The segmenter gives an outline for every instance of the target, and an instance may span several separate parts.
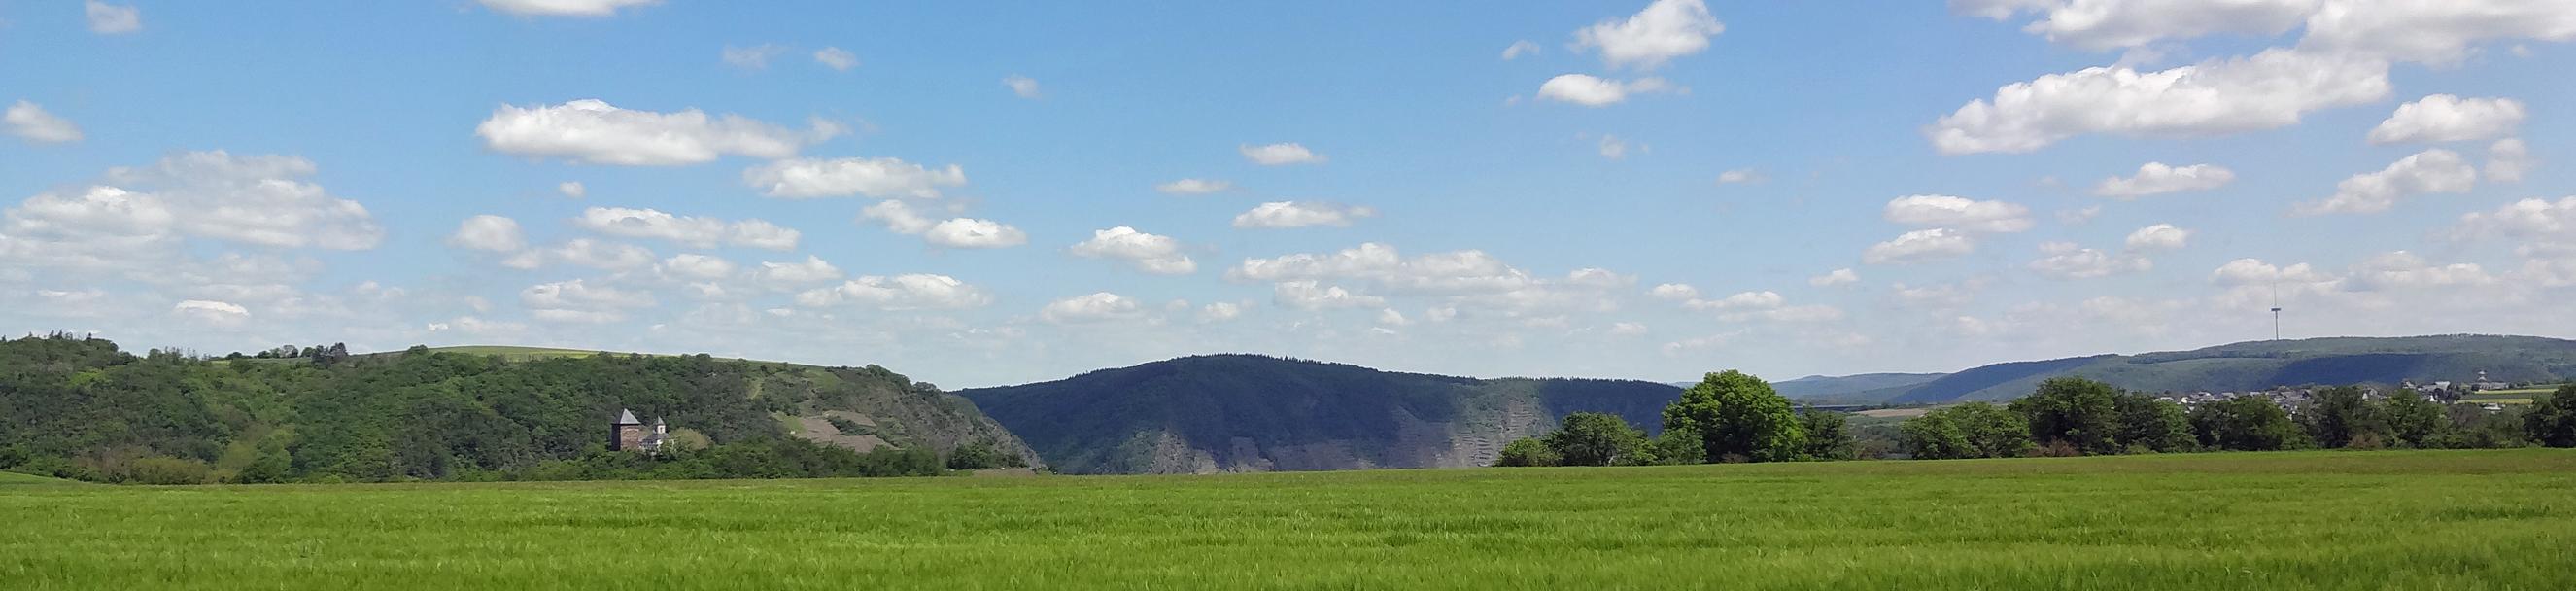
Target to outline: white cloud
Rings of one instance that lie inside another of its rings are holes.
[[[2404,251],[2397,251],[2376,256],[2354,266],[2346,284],[2349,289],[2360,291],[2371,291],[2494,285],[2498,280],[2476,264],[2458,263],[2446,265],[2435,265],[2414,254]]]
[[[753,280],[764,285],[784,289],[834,281],[843,278],[843,271],[817,256],[810,255],[802,262],[763,262],[750,274]]]
[[[526,248],[527,242],[519,224],[511,218],[494,215],[476,215],[463,221],[456,232],[448,239],[448,243],[465,249],[493,252],[513,252]]]
[[[584,163],[641,166],[662,166],[706,163],[727,154],[774,159],[792,157],[806,145],[828,139],[843,130],[838,125],[816,125],[812,131],[802,132],[733,114],[712,117],[694,108],[672,113],[623,109],[593,98],[549,106],[524,107],[503,105],[475,129],[490,150],[530,157],[557,157]]]
[[[2444,149],[2432,149],[2406,157],[2379,171],[2352,176],[2338,184],[2336,194],[2322,200],[2296,204],[2292,212],[2299,215],[2316,215],[2338,213],[2375,213],[2389,210],[2399,199],[2430,193],[2464,193],[2475,187],[2478,171],[2461,155]]]
[[[1331,254],[1294,254],[1265,259],[1247,257],[1239,267],[1228,272],[1228,278],[1237,280],[1278,281],[1327,279],[1349,279],[1370,281],[1397,290],[1420,292],[1501,292],[1524,288],[1537,284],[1538,280],[1479,250],[1465,250],[1404,257],[1393,247],[1375,243],[1366,243]]]
[[[2141,252],[2166,251],[2180,249],[2185,247],[2192,232],[2170,224],[2161,223],[2137,229],[2125,238],[2125,247],[2130,250]]]
[[[141,29],[140,11],[138,7],[113,5],[97,0],[85,0],[84,5],[88,27],[93,33],[105,35],[131,33]]]
[[[786,51],[785,47],[773,44],[764,44],[750,47],[739,47],[728,45],[721,49],[721,58],[727,65],[750,70],[762,70],[767,68],[770,59]]]
[[[983,306],[991,302],[991,296],[979,288],[945,275],[927,274],[907,274],[893,277],[864,276],[833,287],[810,290],[798,294],[796,300],[799,305],[816,308],[846,305],[860,305],[888,311],[909,310],[963,309]]]
[[[1315,153],[1298,143],[1276,143],[1257,146],[1245,144],[1239,146],[1238,150],[1248,161],[1267,166],[1275,166],[1295,164],[1311,164],[1327,162],[1327,157]]]
[[[572,221],[581,228],[613,236],[670,240],[699,248],[710,248],[720,244],[777,250],[793,250],[800,241],[802,233],[763,220],[753,219],[729,222],[721,219],[689,216],[678,216],[651,209],[590,207]]]
[[[1097,230],[1092,238],[1071,246],[1071,252],[1077,256],[1121,260],[1141,271],[1156,274],[1190,274],[1196,270],[1196,263],[1182,251],[1181,244],[1171,237],[1140,232],[1128,226],[1120,226],[1109,229]]]
[[[1746,168],[1723,171],[1718,177],[1717,182],[1722,185],[1729,184],[1757,183],[1766,180],[1765,176],[1756,169]]]
[[[1704,300],[1694,299],[1683,303],[1686,308],[1698,310],[1735,310],[1779,308],[1785,304],[1785,297],[1778,293],[1770,291],[1747,291],[1733,294],[1718,300]]]
[[[1914,195],[1892,199],[1885,207],[1883,216],[1889,221],[1906,225],[1948,228],[1962,232],[1983,233],[2011,233],[2025,231],[2035,226],[2026,206],[1997,200],[1981,201],[1947,195]]]
[[[2216,165],[2202,164],[2177,167],[2157,162],[2150,162],[2141,166],[2135,176],[2127,178],[2114,177],[2103,180],[2094,189],[2094,194],[2119,199],[2129,199],[2145,196],[2179,192],[2212,190],[2226,185],[2236,179],[2233,171]]]
[[[812,57],[817,63],[838,71],[848,71],[860,65],[858,58],[852,53],[837,47],[826,47],[813,53]]]
[[[1502,60],[1509,61],[1525,55],[1535,55],[1543,52],[1543,48],[1536,43],[1526,40],[1516,40],[1502,51],[1500,55]]]
[[[7,109],[4,116],[0,116],[0,123],[5,123],[10,134],[34,143],[61,143],[78,141],[84,138],[82,131],[72,122],[48,112],[38,105],[27,100],[19,100]]]
[[[919,234],[927,231],[935,225],[935,221],[917,212],[904,202],[896,200],[887,200],[863,209],[861,219],[874,220],[882,223],[891,231],[899,234],[912,235]]]
[[[622,8],[655,4],[661,0],[479,0],[484,6],[500,11],[523,16],[556,16],[599,17],[612,16]]]
[[[1012,226],[985,219],[953,218],[936,224],[923,234],[924,240],[933,245],[954,248],[1001,248],[1022,245],[1028,241],[1025,233]]]
[[[2382,61],[2275,48],[2246,58],[2216,59],[2160,71],[2142,72],[2127,66],[2097,67],[2002,86],[1991,99],[1974,100],[1924,130],[1941,153],[2029,152],[2078,135],[2099,133],[2164,137],[2199,136],[2278,128],[2297,123],[2305,113],[2324,108],[2362,104],[2381,99],[2389,93],[2388,64]]]
[[[1722,33],[1725,27],[1712,16],[1701,0],[1657,0],[1643,10],[1625,19],[1608,19],[1575,32],[1575,47],[1599,50],[1604,61],[1609,67],[1628,67],[1643,70],[1659,67],[1672,59],[1697,53],[1709,47],[1709,37]]]
[[[1243,306],[1228,302],[1218,302],[1209,304],[1201,308],[1198,317],[1201,322],[1224,322],[1239,318],[1243,312]]]
[[[586,238],[569,240],[557,247],[525,250],[506,258],[501,262],[503,266],[525,270],[540,268],[549,264],[562,263],[605,270],[620,271],[641,269],[654,263],[654,254],[648,249],[634,245],[604,242]]]
[[[2071,243],[2054,242],[2041,245],[2044,257],[2031,262],[2028,267],[2043,276],[2054,279],[2084,279],[2104,277],[2119,274],[2152,270],[2152,262],[2145,258],[2130,254],[2116,254],[2088,248],[2080,248]]]
[[[2230,287],[2275,285],[2281,283],[2320,284],[2335,283],[2337,279],[2315,270],[2309,264],[2301,263],[2282,268],[2254,258],[2239,258],[2223,265],[2212,273],[2212,283]]]
[[[173,314],[201,323],[222,326],[238,326],[249,319],[251,313],[243,306],[227,302],[200,300],[187,300],[177,303],[173,308]]]
[[[1263,203],[1234,218],[1233,226],[1237,228],[1292,228],[1325,225],[1345,228],[1360,219],[1376,216],[1375,209],[1363,206],[1348,206],[1330,203],[1303,201],[1281,201]]]
[[[2569,196],[2553,202],[2545,199],[2523,199],[2489,212],[2474,212],[2464,215],[2451,233],[2454,238],[2468,240],[2496,237],[2518,240],[2524,244],[2516,251],[2524,256],[2535,258],[2560,257],[2576,262],[2576,196]]]
[[[1601,107],[1625,101],[1631,95],[1671,91],[1677,88],[1660,78],[1649,77],[1630,81],[1607,79],[1584,74],[1564,74],[1545,80],[1537,94],[1538,99],[1570,103],[1591,107]]]
[[[2507,138],[2494,142],[2488,150],[2489,161],[2484,170],[2486,176],[2491,182],[2508,183],[2519,182],[2530,169],[2536,166],[2536,162],[2532,157],[2525,142],[2518,138]]]
[[[1888,241],[1878,243],[1870,247],[1864,252],[1863,261],[1868,264],[1909,264],[1953,258],[1971,253],[1975,247],[1975,241],[1966,233],[1946,228],[1938,228],[1908,232]]]
[[[1686,284],[1670,283],[1655,285],[1648,293],[1655,298],[1678,302],[1696,300],[1700,298],[1702,294],[1696,287]]]
[[[576,279],[535,285],[520,291],[522,305],[529,309],[532,317],[549,322],[611,323],[625,320],[629,312],[659,305],[650,293],[589,283],[585,280]]]
[[[1649,333],[1648,327],[1642,323],[1632,322],[1615,322],[1608,332],[1614,336],[1641,336]]]
[[[39,267],[137,271],[146,264],[183,258],[187,237],[267,247],[356,250],[374,248],[384,232],[364,207],[302,179],[317,172],[311,161],[289,156],[235,156],[218,151],[172,155],[151,166],[111,168],[102,178],[73,194],[45,193],[29,198],[0,215],[0,259],[13,263],[2,268]]]
[[[735,263],[719,257],[690,253],[683,253],[664,259],[657,268],[662,275],[684,280],[698,280],[702,281],[722,279],[731,276],[736,269]]]
[[[941,169],[933,169],[894,158],[840,158],[836,159],[798,159],[782,160],[749,168],[742,174],[746,185],[761,189],[764,195],[785,198],[811,198],[862,195],[874,198],[902,198],[935,199],[941,197],[940,188],[964,185],[967,181],[961,167],[953,164]]]
[[[1234,187],[1231,182],[1220,180],[1208,180],[1192,178],[1187,178],[1156,185],[1155,190],[1162,193],[1173,195],[1200,195],[1211,194],[1230,190]]]
[[[587,193],[586,187],[583,183],[576,181],[567,181],[559,184],[557,188],[559,194],[572,199],[582,199],[586,197]]]
[[[1294,309],[1307,310],[1352,308],[1383,308],[1386,304],[1385,299],[1377,296],[1358,294],[1339,286],[1326,286],[1315,280],[1282,281],[1274,285],[1274,301],[1280,305]]]
[[[1380,311],[1376,319],[1376,323],[1384,326],[1399,327],[1412,325],[1413,321],[1405,317],[1401,312],[1389,307]]]
[[[1839,321],[1847,316],[1841,309],[1830,305],[1812,304],[1810,305],[1787,306],[1734,315],[1724,318],[1731,321],[1740,321],[1746,319],[1757,319],[1785,323],[1818,323]]]
[[[2576,4],[2555,0],[2428,1],[2424,0],[2331,0],[2309,18],[2301,47],[2376,58],[2439,64],[2451,64],[2465,57],[2476,42],[2496,39],[2531,39],[2556,42],[2576,39]]]
[[[1097,292],[1091,294],[1063,299],[1051,302],[1040,310],[1039,317],[1047,322],[1060,324],[1103,321],[1134,318],[1142,314],[1142,308],[1134,299],[1108,292]]]
[[[2045,8],[2045,15],[2023,29],[2054,42],[2091,50],[2144,46],[2160,40],[2183,39],[2213,34],[2228,33],[2268,37],[2280,34],[2300,25],[2322,0],[2075,0],[2064,2],[2026,2],[1992,3],[2010,14],[2016,7]]]
[[[1041,90],[1038,82],[1025,76],[1013,75],[1004,78],[1001,83],[1012,91],[1014,95],[1024,99],[1034,99],[1041,98]]]
[[[2462,98],[2447,94],[2435,94],[2404,104],[2369,133],[2368,142],[2375,144],[2412,143],[2431,143],[2495,139],[2512,135],[2526,117],[2526,107],[2519,100],[2500,98]]]
[[[1614,135],[1604,134],[1598,142],[1598,151],[1605,158],[1613,160],[1623,159],[1629,149],[1629,144]]]
[[[1860,280],[1855,270],[1848,268],[1834,270],[1825,274],[1812,277],[1808,279],[1809,285],[1817,287],[1828,287],[1855,283]]]

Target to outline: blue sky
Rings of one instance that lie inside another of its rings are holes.
[[[1675,380],[1730,367],[1767,375],[1952,370],[1997,360],[2193,347],[2267,337],[2276,292],[2289,336],[2457,333],[2576,334],[2576,200],[2556,157],[2568,151],[2576,6],[2542,1],[2239,0],[1870,2],[1348,3],[1243,7],[1198,5],[721,3],[692,0],[508,0],[357,3],[171,2],[0,1],[0,327],[94,331],[134,347],[175,346],[211,353],[338,340],[369,351],[425,344],[526,344],[883,365],[950,387],[1015,383],[1186,354],[1249,351],[1463,375],[1577,375]]]

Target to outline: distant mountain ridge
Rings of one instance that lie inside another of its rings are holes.
[[[2544,382],[2576,379],[2576,341],[2540,337],[2481,335],[2439,335],[2411,337],[2342,337],[2246,342],[2190,350],[2124,355],[2103,355],[1993,364],[1956,372],[1921,384],[1859,393],[1854,396],[1902,404],[1936,403],[1963,400],[2005,400],[2027,394],[2042,380],[2065,375],[2099,380],[2124,389],[2149,392],[2249,390],[2298,385],[2456,381],[2469,381],[2484,371],[2490,379],[2507,382]]]
[[[1939,373],[1870,373],[1841,376],[1812,375],[1791,380],[1773,383],[1773,387],[1782,395],[1794,399],[1845,399],[1857,393],[1913,386],[1939,379],[1948,375]]]
[[[1198,473],[1251,471],[1474,466],[1490,463],[1505,442],[1545,432],[1566,414],[1585,411],[1609,412],[1650,428],[1660,425],[1660,409],[1679,396],[1679,387],[1642,381],[1567,379],[1481,379],[1383,371],[1350,365],[1249,355],[1206,355],[1094,371],[1058,381],[958,391],[1026,442],[1055,470],[1071,473]]]

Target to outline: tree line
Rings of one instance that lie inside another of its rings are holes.
[[[1662,432],[1652,437],[1614,414],[1572,413],[1545,435],[1513,441],[1502,448],[1496,466],[1595,466],[1859,459],[1865,457],[1940,459],[2314,449],[2434,449],[2542,446],[2576,448],[2576,384],[2535,399],[2528,409],[2492,412],[2470,404],[2444,404],[2403,388],[2377,398],[2360,385],[2317,388],[2295,413],[2264,397],[2246,396],[2189,407],[2080,377],[2044,380],[2031,394],[2003,404],[1972,402],[1946,406],[1900,422],[1884,453],[1869,453],[1864,447],[1880,447],[1834,411],[1799,410],[1761,379],[1735,371],[1709,374],[1663,411]]]

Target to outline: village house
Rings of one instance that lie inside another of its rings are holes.
[[[609,448],[613,451],[639,451],[649,454],[659,454],[669,440],[668,426],[664,419],[656,418],[649,427],[637,419],[631,410],[621,409],[617,417],[613,420]]]

